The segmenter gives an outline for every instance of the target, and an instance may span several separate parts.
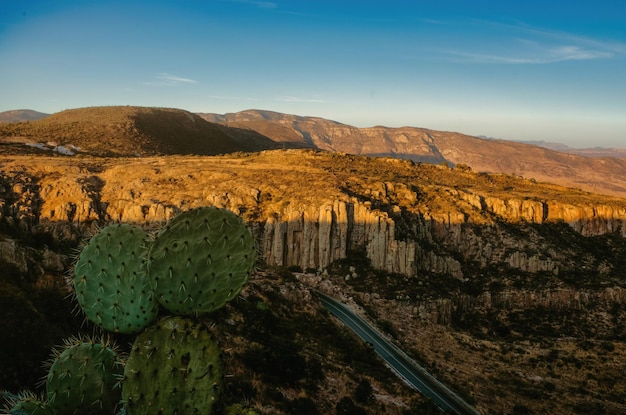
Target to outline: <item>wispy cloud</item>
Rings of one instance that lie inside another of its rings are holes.
[[[301,103],[322,103],[326,102],[325,100],[318,98],[305,98],[290,96],[280,96],[276,98],[274,98],[278,101],[286,102]]]
[[[258,98],[248,97],[231,96],[215,95],[208,95],[207,97],[209,98],[223,100],[227,100],[248,101],[256,101],[260,100]]]
[[[532,27],[521,23],[511,24],[487,21],[469,21],[465,23],[455,22],[456,27],[461,29],[461,33],[468,31],[467,41],[462,48],[446,48],[445,43],[440,45],[438,52],[456,62],[504,64],[547,64],[568,61],[581,61],[601,59],[608,59],[621,55],[626,55],[626,44],[617,42],[605,41],[570,33],[549,30]],[[480,28],[480,36],[469,35],[470,31],[475,31]],[[442,24],[439,22],[428,22],[432,24]]]
[[[165,82],[170,82],[176,84],[184,84],[189,83],[194,84],[198,82],[194,80],[193,79],[185,78],[173,75],[166,73],[162,73],[157,76],[157,79],[159,79]]]
[[[436,25],[449,25],[453,23],[451,22],[446,20],[436,19],[424,17],[418,17],[420,18],[416,18],[413,20],[419,23],[420,23]]]
[[[197,82],[195,80],[165,73],[161,73],[156,75],[153,81],[144,82],[146,85],[159,86],[176,86],[188,84],[196,84]]]
[[[232,3],[236,3],[245,4],[253,6],[264,9],[274,9],[278,7],[278,6],[275,2],[258,0],[225,0]]]
[[[616,55],[626,55],[626,43],[607,40],[602,40],[583,36],[572,33],[553,31],[531,27],[524,25],[514,26],[512,27],[521,28],[528,33],[547,40],[557,42],[577,45],[610,53]]]
[[[517,53],[490,54],[474,52],[453,50],[443,51],[448,55],[453,57],[458,61],[463,61],[473,63],[530,64],[546,64],[567,61],[576,61],[611,58],[613,54],[607,51],[588,49],[579,46],[571,45],[565,45],[561,46],[549,47],[536,48],[532,51],[528,51],[518,50]]]
[[[582,60],[599,59],[610,58],[614,56],[614,54],[608,51],[588,49],[578,46],[567,45],[553,48],[549,51],[553,59],[558,60]]]

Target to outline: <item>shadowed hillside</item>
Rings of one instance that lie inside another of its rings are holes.
[[[210,123],[192,113],[178,109],[134,107],[97,107],[67,110],[34,122],[0,125],[0,135],[4,143],[19,144],[28,144],[52,142],[54,146],[61,146],[77,148],[78,152],[101,156],[139,156],[174,154],[214,155],[238,151],[253,151],[276,147],[272,141],[257,134],[242,135],[233,133],[227,128]]]

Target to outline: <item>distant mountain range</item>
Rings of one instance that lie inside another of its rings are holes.
[[[606,148],[602,147],[586,148],[573,148],[563,144],[543,141],[521,141],[525,143],[538,146],[561,152],[580,155],[588,157],[603,157],[626,158],[626,148]]]
[[[138,156],[176,154],[214,155],[239,151],[250,152],[281,148],[304,148],[364,155],[408,159],[419,162],[457,166],[480,172],[495,172],[580,188],[592,192],[626,197],[626,157],[626,151],[599,149],[578,150],[561,145],[541,142],[526,143],[475,137],[453,132],[444,132],[412,127],[393,128],[383,127],[359,128],[317,117],[306,117],[259,110],[251,110],[227,114],[192,113],[177,109],[122,106],[118,107],[95,107],[63,111],[29,123],[14,123],[0,124],[0,151],[4,153],[17,152],[45,152],[60,146],[65,149],[70,147],[81,153],[98,156]],[[44,114],[26,110],[0,113],[0,121],[17,117],[31,117]]]
[[[405,143],[402,135],[414,136],[416,132],[422,132],[422,137],[448,135],[453,135],[490,141],[519,143],[546,148],[551,150],[590,157],[603,157],[626,158],[626,149],[604,148],[573,148],[563,144],[543,141],[512,141],[483,136],[469,136],[462,134],[429,130],[424,128],[410,127],[393,128],[385,127],[358,128],[322,118],[292,115],[262,110],[247,110],[242,112],[223,114],[197,113],[208,121],[234,127],[257,131],[288,147],[316,148],[332,151],[340,151],[355,154],[368,154],[372,155],[383,154],[382,149],[386,149],[389,155],[421,161],[429,161],[433,155],[436,161],[444,161],[439,155],[431,154],[422,146],[416,149],[411,148],[411,143]],[[328,137],[328,131],[334,132],[336,136]],[[393,134],[399,138],[394,141]]]
[[[50,115],[50,114],[38,112],[33,110],[23,109],[15,110],[0,112],[0,123],[7,123],[28,121],[32,121],[44,118]]]

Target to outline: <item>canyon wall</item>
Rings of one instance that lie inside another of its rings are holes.
[[[325,269],[332,263],[355,252],[364,252],[374,268],[412,276],[422,271],[450,275],[460,279],[465,277],[462,262],[470,261],[482,267],[497,263],[526,272],[548,271],[556,274],[568,266],[568,247],[551,245],[529,224],[566,223],[577,233],[586,237],[615,233],[626,236],[626,209],[622,206],[565,204],[561,202],[499,198],[450,189],[445,191],[458,203],[464,203],[467,209],[422,209],[407,210],[399,201],[417,202],[420,196],[404,184],[378,183],[357,195],[338,194],[324,199],[306,201],[280,196],[280,189],[272,189],[273,199],[268,201],[267,191],[246,182],[229,183],[227,189],[209,188],[198,183],[199,190],[190,191],[187,185],[172,193],[159,192],[165,184],[155,183],[148,175],[140,180],[124,182],[124,173],[114,169],[99,175],[78,168],[74,175],[61,175],[54,171],[38,177],[27,174],[5,174],[0,177],[0,217],[5,223],[19,227],[42,227],[51,232],[55,238],[77,240],[86,235],[88,225],[112,222],[134,222],[148,227],[159,226],[180,211],[202,205],[213,205],[230,209],[244,217],[255,231],[262,260],[270,266],[298,266],[304,269]],[[274,200],[279,196],[286,200],[284,205],[277,205]],[[524,236],[511,230],[511,225],[524,230]],[[192,173],[183,179],[192,183]]]

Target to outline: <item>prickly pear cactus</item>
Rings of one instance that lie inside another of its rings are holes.
[[[124,405],[129,415],[157,415],[210,414],[222,388],[222,375],[220,351],[218,344],[205,326],[182,317],[170,317],[154,324],[137,336],[125,367],[122,393]]]
[[[158,305],[145,271],[145,258],[147,233],[140,228],[127,224],[117,224],[107,226],[91,239],[82,251],[75,267],[73,282],[76,297],[85,314],[89,320],[109,331],[131,334],[139,332],[156,319]]]
[[[159,231],[149,250],[148,274],[159,303],[172,313],[178,315],[197,315],[211,312],[221,307],[236,296],[248,280],[255,262],[255,248],[253,236],[240,217],[230,211],[213,207],[202,207],[185,212],[175,217]]]
[[[50,367],[46,380],[46,389],[49,406],[54,413],[66,415],[73,414],[109,415],[114,413],[121,398],[121,392],[120,381],[123,375],[123,365],[114,347],[103,341],[72,339],[66,341],[65,349],[55,351],[56,355]]]
[[[44,399],[29,391],[22,392],[8,399],[6,412],[11,415],[53,415],[53,413],[49,406],[48,402]]]

